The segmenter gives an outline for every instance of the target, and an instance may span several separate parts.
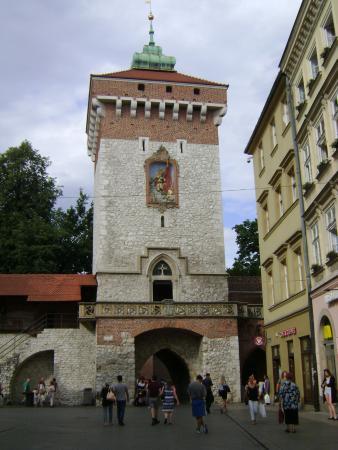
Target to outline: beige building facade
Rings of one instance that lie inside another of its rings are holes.
[[[338,123],[337,43],[336,32],[338,25],[337,5],[334,1],[303,0],[280,63],[280,71],[245,151],[253,156],[260,244],[265,325],[267,344],[267,362],[268,372],[275,384],[282,370],[292,371],[300,388],[303,401],[311,404],[313,400],[313,377],[309,299],[309,294],[312,298],[319,384],[324,367],[328,367],[335,375],[337,364],[337,334],[338,330],[337,313],[337,233],[336,218]],[[309,263],[304,256],[304,246],[301,222],[300,195],[302,196]],[[287,80],[291,87],[292,103],[287,101]],[[300,174],[298,179],[295,152],[299,154]],[[305,263],[310,268],[311,274],[307,284]]]

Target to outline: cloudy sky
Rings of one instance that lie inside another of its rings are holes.
[[[147,5],[144,0],[1,0],[0,32],[1,90],[0,117],[0,152],[27,139],[42,153],[53,161],[49,171],[63,188],[64,197],[59,205],[66,207],[76,198],[80,187],[92,195],[93,175],[92,164],[86,153],[85,125],[89,79],[89,74],[116,71],[129,68],[133,52],[140,51],[148,39]],[[232,227],[248,218],[254,218],[256,213],[253,186],[252,164],[248,164],[243,152],[277,73],[279,61],[302,0],[153,0],[155,42],[163,48],[164,54],[176,56],[176,69],[181,72],[216,81],[229,83],[228,112],[220,129],[220,144],[222,175],[225,243],[227,266],[231,266],[236,251],[235,236]]]

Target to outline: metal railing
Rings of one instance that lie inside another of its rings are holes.
[[[77,315],[69,313],[47,313],[34,321],[29,325],[21,330],[0,347],[0,361],[2,360],[11,353],[15,353],[16,348],[30,338],[37,335],[47,328],[51,329],[55,328],[78,328],[79,324]],[[8,331],[5,329],[0,327],[0,331]]]

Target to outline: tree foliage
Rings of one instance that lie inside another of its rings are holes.
[[[75,208],[71,206],[66,212],[56,208],[57,199],[62,195],[61,189],[57,187],[56,180],[48,175],[47,170],[50,165],[49,159],[40,155],[26,140],[18,147],[12,147],[0,155],[0,273],[72,273],[83,270],[91,271],[92,221],[93,212],[91,207],[86,211],[87,196],[81,192]]]
[[[233,228],[237,234],[236,238],[236,242],[238,246],[237,256],[234,260],[233,267],[226,271],[231,275],[260,275],[259,248],[257,221],[256,219],[252,221],[248,219],[241,224],[235,225]]]

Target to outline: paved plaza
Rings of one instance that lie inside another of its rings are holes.
[[[270,407],[267,418],[258,420],[257,426],[250,425],[248,409],[243,405],[231,405],[228,415],[221,415],[215,407],[207,419],[210,432],[206,435],[195,433],[189,406],[177,407],[175,424],[171,426],[161,424],[151,427],[148,410],[143,408],[128,407],[126,415],[126,427],[117,426],[115,420],[112,427],[104,427],[102,423],[102,409],[93,407],[45,408],[38,409],[19,407],[0,408],[0,450],[66,450],[107,449],[184,450],[258,449],[317,450],[324,446],[326,450],[336,450],[338,439],[338,422],[328,421],[326,413],[302,412],[300,418],[301,422],[296,434],[290,435],[284,432],[284,426],[277,425],[277,408]]]

